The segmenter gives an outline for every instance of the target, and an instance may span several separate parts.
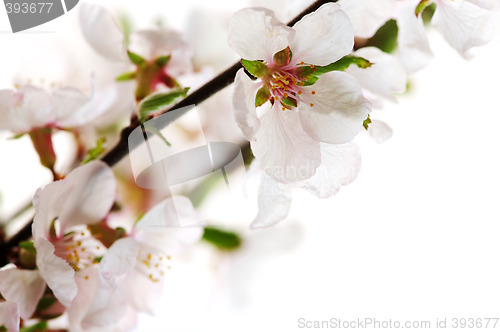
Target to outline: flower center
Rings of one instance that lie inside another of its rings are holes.
[[[95,239],[87,229],[78,227],[79,228],[67,233],[63,236],[52,241],[55,248],[55,255],[66,260],[75,271],[81,270],[99,262],[100,258],[105,254],[105,247],[99,241]]]
[[[170,257],[146,248],[141,248],[137,257],[138,264],[136,266],[137,270],[147,277],[149,279],[154,282],[160,282],[163,278],[166,272],[166,270],[171,268],[170,264],[169,266]]]

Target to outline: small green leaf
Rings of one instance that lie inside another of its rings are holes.
[[[43,311],[49,309],[57,300],[52,296],[50,297],[42,297],[39,302],[36,309],[36,312],[41,311]]]
[[[128,50],[127,49],[127,53],[129,58],[132,63],[137,65],[139,66],[147,62],[146,61],[143,57],[142,57],[139,55]]]
[[[35,332],[44,331],[48,329],[48,325],[46,321],[42,321],[38,323],[29,327],[25,327],[20,329],[20,332]]]
[[[82,165],[94,160],[98,159],[101,154],[105,151],[104,144],[106,141],[106,137],[102,137],[97,140],[96,145],[95,147],[90,150],[89,151],[86,157],[82,162]]]
[[[116,77],[116,81],[120,81],[119,82],[123,81],[134,80],[136,77],[136,72],[127,72],[129,73],[124,73]]]
[[[297,107],[297,101],[294,99],[290,97],[286,97],[281,99],[281,103],[288,106]]]
[[[242,64],[248,72],[252,75],[256,77],[263,77],[267,74],[269,70],[267,66],[263,62],[259,61],[251,61],[243,59],[241,61]]]
[[[436,3],[432,3],[426,7],[421,14],[424,24],[429,24],[435,12],[436,8]]]
[[[36,249],[34,246],[34,245],[33,241],[23,241],[19,243],[19,247],[20,247],[24,249],[30,253],[36,255]]]
[[[315,73],[318,68],[319,67],[307,65],[309,66],[300,66],[293,69],[293,74],[296,75],[298,79],[302,81],[304,80],[308,80],[309,77],[314,73]]]
[[[158,136],[166,145],[170,147],[171,145],[171,144],[164,136],[159,129],[158,129],[152,125],[151,125],[147,122],[146,122],[142,124],[144,126],[144,130],[149,131]]]
[[[289,46],[286,47],[286,48],[281,51],[280,51],[273,55],[274,64],[280,67],[289,64],[289,63],[291,59],[291,51]]]
[[[100,257],[96,257],[93,259],[93,263],[98,264],[96,263],[100,263],[103,257],[104,256],[98,256]]]
[[[219,249],[229,251],[234,250],[240,247],[242,241],[239,235],[233,232],[223,230],[213,227],[205,227],[204,232],[202,239],[210,243]]]
[[[20,138],[24,136],[26,133],[19,133],[21,134],[17,134],[13,136],[8,138],[10,140],[15,140]]]
[[[326,66],[319,66],[314,74],[318,76],[325,73],[333,71],[345,71],[349,66],[353,64],[363,69],[370,67],[373,64],[365,58],[349,55],[347,55],[337,61]]]
[[[392,20],[387,21],[383,26],[379,28],[375,34],[370,38],[368,40],[364,46],[373,46],[378,48],[384,52],[389,53],[393,52],[397,46],[398,27],[395,20],[391,19]]]
[[[372,122],[369,115],[368,114],[367,120],[366,118],[363,122],[363,127],[366,129],[364,130],[368,130],[369,126],[369,124],[373,123]]]
[[[265,86],[262,86],[257,92],[255,100],[255,106],[258,107],[262,105],[266,102],[268,101],[271,96],[271,94],[269,90],[269,87]]]
[[[416,17],[420,17],[419,16],[427,6],[429,4],[430,0],[421,0],[417,6],[415,10],[415,13]]]
[[[172,55],[168,55],[164,56],[161,56],[155,59],[154,61],[156,65],[162,68],[166,66],[170,60],[171,56]]]
[[[1,325],[0,328],[0,332],[8,332],[7,327],[6,329],[5,325]]]
[[[137,111],[140,121],[144,122],[147,117],[154,113],[159,111],[163,109],[167,106],[172,104],[179,98],[185,98],[190,88],[185,88],[183,89],[177,89],[166,92],[160,92],[152,94],[146,97],[139,103]]]

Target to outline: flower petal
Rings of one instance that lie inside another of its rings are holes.
[[[70,326],[81,329],[81,323],[89,308],[95,295],[99,282],[98,266],[93,266],[87,269],[81,270],[75,273],[75,279],[78,289],[77,294],[73,300],[71,306],[67,309],[68,321]]]
[[[380,144],[384,142],[389,139],[393,135],[393,131],[391,127],[386,123],[382,121],[378,120],[372,119],[370,124],[369,125],[368,132],[371,138],[375,140],[375,142]]]
[[[395,4],[394,0],[379,0],[375,1],[371,0],[339,0],[337,3],[341,5],[342,10],[344,10],[351,21],[355,30],[354,32],[357,37],[366,38],[373,36],[378,29],[387,21],[395,15]]]
[[[358,175],[361,165],[361,156],[358,147],[354,143],[338,144],[329,144],[321,143],[321,152],[322,162],[315,175],[309,179],[299,182],[298,186],[312,193],[320,198],[327,198],[337,193],[342,186],[351,183]]]
[[[399,54],[402,64],[408,73],[413,73],[423,68],[429,63],[433,56],[426,34],[425,28],[421,17],[417,18],[415,15],[415,8],[419,1],[401,1],[398,13],[398,18],[397,22],[399,30],[398,31],[398,40]]]
[[[290,209],[292,197],[291,185],[277,182],[271,178],[264,174],[261,176],[261,182],[258,195],[258,205],[259,211],[257,215],[250,226],[251,229],[265,228],[273,226],[286,218]]]
[[[53,292],[55,296],[64,306],[68,307],[77,293],[77,286],[74,279],[74,271],[66,261],[54,254],[54,246],[47,240],[43,238],[38,238],[34,243],[37,250],[37,255],[36,259],[38,268],[41,275]]]
[[[233,102],[234,114],[236,122],[242,131],[245,138],[252,141],[256,133],[260,126],[260,121],[257,116],[255,104],[256,92],[262,87],[262,83],[252,81],[246,74],[242,68],[237,73],[235,79]]]
[[[229,32],[228,43],[243,59],[250,60],[265,60],[271,64],[274,54],[284,49],[289,45],[294,33],[292,29],[283,24],[276,19],[273,12],[264,8],[246,8],[235,13],[231,18],[229,22]]]
[[[351,52],[354,44],[354,29],[348,17],[338,4],[329,3],[322,6],[314,12],[303,17],[293,28],[296,32],[295,37],[290,45],[293,55],[293,59],[295,63],[303,61],[309,64],[324,66],[336,61]]]
[[[107,215],[115,199],[116,183],[113,172],[110,167],[100,161],[94,161],[74,169],[64,180],[67,186],[71,188],[70,196],[58,217],[61,224],[62,229],[76,225],[81,225],[93,223],[101,220]]]
[[[139,250],[139,244],[132,238],[129,237],[116,240],[103,257],[100,263],[100,274],[104,280],[110,285],[114,285],[114,278],[125,274],[135,267],[134,266],[137,262],[137,258]]]
[[[461,54],[465,58],[470,58],[469,50],[473,47],[484,45],[493,39],[494,31],[493,17],[490,12],[471,3],[463,0],[458,1],[443,1],[439,2],[432,20],[433,26],[442,33],[447,42]]]
[[[160,281],[154,282],[145,275],[137,270],[132,270],[129,274],[126,279],[122,280],[123,284],[121,287],[126,290],[125,295],[135,310],[153,315],[157,306],[157,304],[163,292],[164,282]]]
[[[112,14],[106,9],[99,5],[93,4],[81,3],[79,11],[79,21],[84,37],[97,53],[109,60],[122,62],[126,61],[125,52],[124,35],[114,20]]]
[[[370,104],[367,99],[363,96],[361,89],[357,80],[348,74],[341,72],[330,72],[332,73],[323,74],[314,85],[304,87],[303,102],[299,104],[299,113],[302,126],[309,136],[318,141],[329,143],[338,144],[347,142],[353,139],[363,127],[363,122],[367,117],[370,111]]]
[[[21,317],[25,320],[30,319],[34,312],[40,299],[45,291],[46,284],[38,271],[34,270],[25,270],[14,268],[9,268],[0,270],[0,293],[6,300],[17,304]]]
[[[8,301],[6,302],[0,303],[0,326],[4,326],[8,332],[19,332],[20,319],[19,310],[17,304],[13,302]]]
[[[166,254],[172,254],[180,251],[200,240],[203,233],[202,219],[195,210],[190,200],[183,196],[173,196],[159,203],[146,213],[136,226],[136,239],[140,242],[156,248]]]
[[[256,140],[251,142],[251,148],[256,158],[260,163],[266,174],[278,182],[287,183],[303,180],[312,176],[321,162],[319,147],[319,143],[311,138],[302,128],[299,121],[299,116],[296,111],[282,111],[275,107],[261,117],[261,126],[255,136]]]
[[[475,4],[475,5],[484,9],[493,10],[500,8],[500,2],[499,2],[496,0],[466,0],[469,2]]]
[[[367,59],[373,63],[371,67],[364,69],[352,65],[345,71],[353,76],[358,80],[362,87],[377,95],[384,97],[390,100],[395,101],[393,94],[403,93],[406,89],[407,79],[406,73],[399,60],[395,57],[382,51],[375,47],[364,47],[355,52],[356,55]]]
[[[53,91],[52,95],[54,103],[54,112],[57,119],[57,125],[63,128],[69,128],[81,126],[91,121],[101,114],[96,114],[93,109],[85,107],[90,103],[91,98],[75,88],[65,87],[64,88],[60,88]],[[101,110],[98,107],[97,110]]]

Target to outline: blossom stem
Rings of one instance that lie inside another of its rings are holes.
[[[227,86],[233,83],[237,72],[242,66],[239,61],[227,69],[172,107],[156,115],[178,110],[175,118],[182,116],[189,108],[181,109],[187,106],[199,104]],[[130,125],[122,130],[119,141],[101,160],[110,166],[114,166],[129,154],[128,138],[131,132],[141,124],[141,123],[135,114],[131,120]],[[21,241],[25,241],[31,237],[31,221],[7,241],[0,244],[0,267],[8,264],[8,256],[12,248],[16,247]],[[292,20],[287,25],[292,26],[302,19],[306,15],[313,12],[326,3],[333,2],[337,2],[337,0],[318,0],[308,7]],[[163,123],[164,128],[170,123]]]

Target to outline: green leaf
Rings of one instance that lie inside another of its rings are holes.
[[[377,31],[371,38],[370,37],[364,46],[374,46],[387,53],[393,52],[397,46],[398,27],[395,20],[389,20],[381,27]]]
[[[213,227],[205,227],[204,232],[202,239],[210,243],[219,249],[229,251],[234,250],[240,247],[242,241],[239,235],[233,232],[223,230]]]
[[[241,61],[242,64],[248,72],[252,75],[256,77],[263,77],[267,74],[269,70],[267,66],[263,62],[259,61],[251,61],[243,59]]]
[[[39,302],[35,311],[35,312],[42,311],[49,309],[53,304],[57,302],[57,301],[53,296],[47,297],[42,297]]]
[[[36,249],[34,246],[34,245],[33,241],[23,241],[19,243],[19,247],[20,247],[24,249],[30,253],[36,255]]]
[[[436,8],[436,3],[432,3],[426,7],[421,14],[424,24],[429,24],[435,12]]]
[[[290,97],[286,97],[281,99],[281,103],[288,106],[297,107],[297,101],[294,99]]]
[[[281,51],[277,52],[273,57],[274,63],[278,66],[283,66],[288,65],[291,59],[291,51],[289,46],[286,47],[286,48]]]
[[[136,72],[127,72],[129,73],[124,73],[116,77],[116,81],[120,81],[119,82],[123,81],[134,80],[136,77]]]
[[[139,55],[128,50],[127,49],[127,53],[129,58],[132,63],[137,65],[139,66],[147,62],[146,61],[143,57],[142,57]]]
[[[24,136],[26,133],[19,133],[21,134],[17,134],[13,136],[8,138],[10,140],[15,140],[20,138]]]
[[[326,66],[318,66],[317,69],[314,73],[315,77],[325,73],[333,71],[343,71],[353,64],[363,69],[370,67],[372,64],[371,62],[364,58],[351,55],[347,55],[337,61]]]
[[[372,122],[369,115],[368,114],[367,120],[366,118],[363,122],[363,127],[366,129],[364,130],[368,130],[369,126],[369,124],[373,123]]]
[[[100,263],[103,257],[104,256],[98,256],[100,257],[96,257],[93,259],[93,263]]]
[[[430,0],[421,0],[419,4],[417,6],[415,10],[415,14],[417,18],[423,11],[427,6],[429,4]]]
[[[105,151],[104,144],[106,141],[106,137],[102,137],[97,140],[96,145],[95,147],[90,150],[85,158],[82,162],[82,165],[94,160],[98,159],[101,154]]]
[[[8,332],[7,327],[6,329],[5,325],[1,325],[0,328],[0,332]]]
[[[171,55],[167,55],[165,56],[161,56],[157,58],[154,60],[155,64],[161,68],[165,67],[168,63],[170,61]]]
[[[145,98],[139,103],[137,111],[140,121],[144,122],[146,118],[150,115],[163,109],[167,106],[172,104],[180,97],[185,98],[190,88],[185,88],[183,89],[178,89],[172,90],[168,92],[161,92],[155,93],[150,95]]]
[[[271,96],[271,94],[269,90],[269,87],[265,86],[262,86],[257,92],[255,100],[255,106],[258,107],[262,105],[266,102],[268,101]]]
[[[152,125],[151,125],[147,122],[146,122],[142,124],[145,130],[149,131],[158,136],[166,145],[170,147],[171,145],[171,144],[164,136],[159,129],[158,129]]]
[[[21,327],[20,332],[33,332],[44,331],[48,329],[48,325],[47,322],[43,321],[29,327],[22,328]]]

